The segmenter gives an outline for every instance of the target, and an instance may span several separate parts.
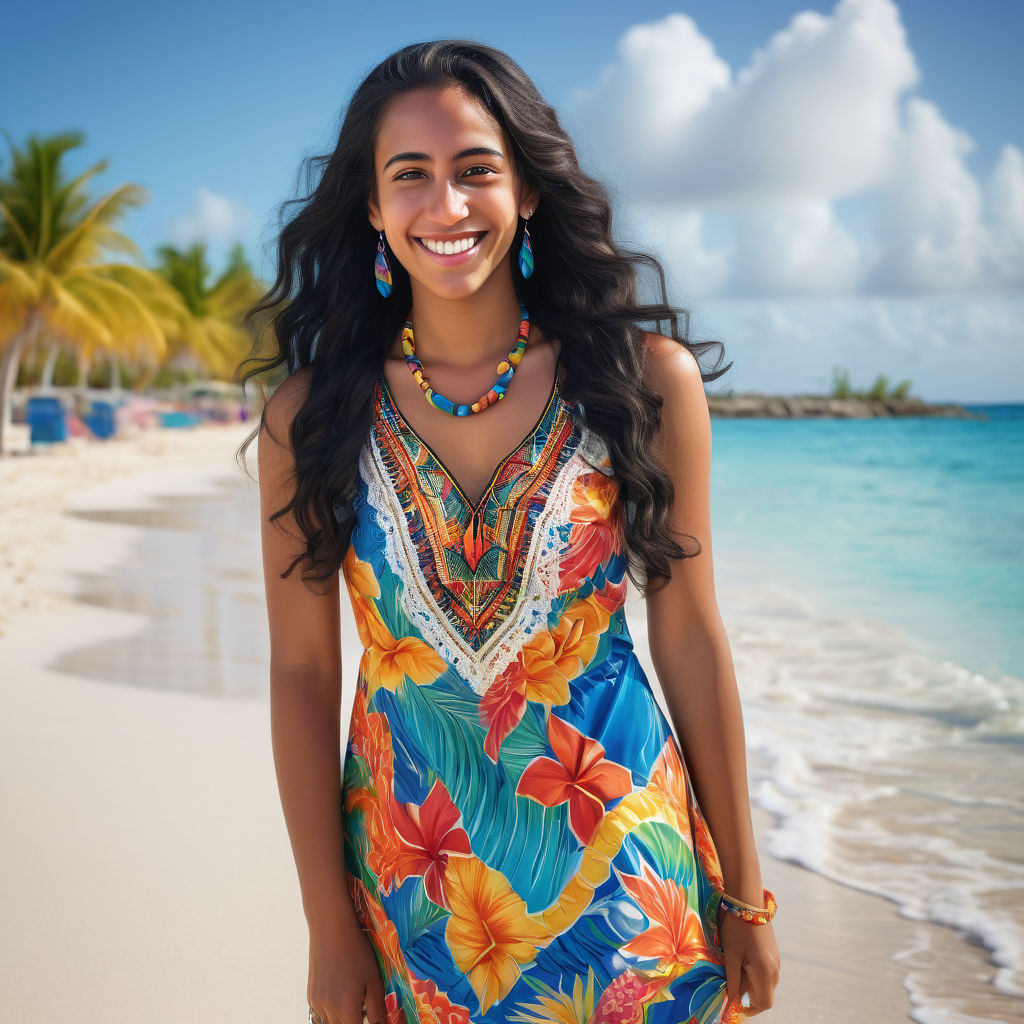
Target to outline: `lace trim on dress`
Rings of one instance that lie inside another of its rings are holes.
[[[367,501],[384,536],[384,554],[399,583],[400,605],[411,624],[478,696],[484,694],[496,678],[514,661],[530,637],[547,626],[551,609],[559,593],[560,561],[568,540],[575,482],[582,475],[594,471],[595,466],[610,466],[606,447],[600,437],[585,427],[575,435],[580,439],[576,449],[552,480],[546,502],[536,521],[525,559],[522,587],[513,610],[478,651],[470,647],[437,604],[423,576],[417,553],[412,543],[401,502],[382,461],[379,444],[373,431],[360,455],[359,469],[367,488]]]

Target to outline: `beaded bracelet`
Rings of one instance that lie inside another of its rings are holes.
[[[719,908],[726,910],[753,924],[765,924],[774,917],[777,907],[777,903],[773,894],[767,889],[763,889],[762,897],[766,905],[764,909],[751,906],[726,895],[723,890],[713,889],[708,904],[708,912],[713,922],[712,948],[719,956],[724,955],[719,926]]]
[[[720,898],[720,904],[723,908],[746,921],[755,924],[762,925],[768,923],[774,916],[777,909],[776,897],[765,887],[762,894],[765,907],[761,908],[755,907],[738,900],[722,892]]]

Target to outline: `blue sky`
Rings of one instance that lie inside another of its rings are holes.
[[[293,195],[301,159],[332,148],[344,105],[361,78],[392,49],[417,40],[458,35],[501,47],[522,65],[557,109],[577,144],[584,167],[611,189],[620,240],[648,248],[664,260],[674,300],[693,311],[691,337],[721,339],[736,366],[715,386],[788,392],[828,390],[833,365],[848,366],[855,384],[869,384],[877,372],[914,381],[913,392],[929,399],[1024,401],[1024,120],[1018,116],[1024,80],[1016,54],[1024,34],[1024,6],[1012,0],[982,0],[974,5],[920,0],[841,0],[831,3],[782,2],[437,4],[198,4],[187,0],[169,7],[119,3],[24,5],[4,13],[5,58],[0,67],[0,126],[20,144],[31,134],[81,129],[88,144],[69,155],[68,171],[76,174],[105,156],[110,168],[94,180],[96,195],[126,181],[143,184],[152,198],[124,224],[149,259],[158,244],[206,237],[217,262],[232,239],[241,238],[257,271],[269,273],[279,203]]]

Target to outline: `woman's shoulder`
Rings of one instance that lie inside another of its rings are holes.
[[[668,400],[674,395],[693,392],[698,389],[703,393],[703,381],[699,364],[689,348],[674,338],[651,332],[644,332],[645,358],[644,382],[649,388]]]
[[[306,365],[290,375],[276,387],[265,403],[263,417],[265,424],[273,437],[283,436],[287,438],[292,420],[305,401],[309,390],[312,374],[312,368]]]

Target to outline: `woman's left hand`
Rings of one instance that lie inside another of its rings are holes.
[[[720,941],[724,952],[728,1005],[735,1005],[742,1015],[753,1016],[773,1007],[775,993],[780,977],[780,953],[771,922],[759,925],[746,921],[720,907],[719,916]],[[740,1001],[745,993],[749,994],[749,1006],[743,1006]]]

